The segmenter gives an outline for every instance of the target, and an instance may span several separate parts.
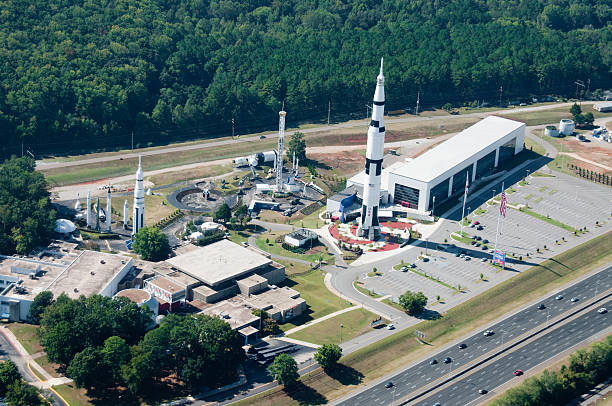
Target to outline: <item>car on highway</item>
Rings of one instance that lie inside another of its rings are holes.
[[[436,402],[436,404],[435,402],[433,406],[441,406],[441,403],[440,402]]]
[[[575,302],[579,301],[579,298],[577,297],[572,297],[571,300],[571,302]]]
[[[599,309],[598,308],[598,313],[603,314],[607,313],[607,309],[603,307]]]
[[[459,349],[463,349],[467,348],[467,345],[464,343],[462,343],[457,346]]]
[[[563,296],[562,295],[558,295],[554,298],[557,300],[562,300],[563,298]]]
[[[431,364],[429,365],[435,365],[439,362],[435,359],[431,359],[429,363]]]
[[[389,388],[393,387],[394,384],[390,381],[385,384],[385,388]]]
[[[452,359],[450,357],[446,357],[443,362],[446,364],[448,364],[452,362]]]
[[[538,306],[538,310],[542,310],[546,308],[547,307],[543,304],[539,304]]]
[[[513,373],[515,376],[519,376],[523,374],[523,371],[520,369],[518,369],[513,372]]]
[[[494,331],[492,330],[487,330],[482,334],[485,336],[490,336],[494,334]]]
[[[486,394],[489,392],[485,389],[479,389],[478,393],[482,395]]]

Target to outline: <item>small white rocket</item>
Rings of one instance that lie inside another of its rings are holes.
[[[123,228],[126,229],[127,229],[129,218],[129,206],[127,198],[124,202],[123,219]]]
[[[132,235],[135,235],[140,229],[144,227],[144,214],[145,210],[144,199],[143,172],[141,164],[141,156],[139,156],[139,161],[138,168],[136,174],[136,182],[134,190],[133,224]]]
[[[87,197],[86,216],[87,227],[90,228],[91,228],[92,224],[91,220],[91,194],[92,193],[88,192]]]
[[[106,216],[105,221],[106,219],[106,230],[107,232],[111,232],[111,195],[110,184],[109,187],[107,191],[107,201]]]
[[[380,227],[378,219],[378,211],[380,196],[381,177],[384,149],[385,130],[384,123],[384,107],[385,101],[383,67],[383,59],[381,58],[380,72],[377,78],[377,82],[373,104],[371,121],[368,130],[367,139],[365,173],[362,208],[361,219],[361,223],[359,229],[359,235],[372,240],[378,237],[380,233]]]

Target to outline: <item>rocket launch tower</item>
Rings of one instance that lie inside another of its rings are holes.
[[[135,235],[140,229],[144,227],[144,213],[145,209],[144,200],[143,172],[141,165],[141,156],[139,156],[139,163],[138,168],[136,174],[136,182],[134,190],[133,222],[132,235]]]
[[[384,109],[385,99],[384,90],[383,59],[381,58],[380,72],[377,78],[377,83],[373,102],[372,115],[368,130],[367,139],[365,171],[365,175],[362,208],[360,225],[358,231],[359,236],[372,240],[378,237],[380,233],[380,227],[378,219],[378,210],[380,198],[380,193],[382,166],[384,150],[385,129],[384,124]]]

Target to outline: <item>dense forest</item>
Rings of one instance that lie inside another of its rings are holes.
[[[590,90],[612,86],[612,8],[607,0],[173,0],[0,0],[0,155],[21,154],[23,145],[35,154],[102,147],[130,146],[133,134],[136,146],[188,138],[227,135],[233,118],[237,133],[276,126],[277,112],[284,101],[289,123],[326,118],[329,102],[333,113],[359,112],[363,117],[366,103],[371,100],[380,57],[385,56],[388,110],[414,105],[418,91],[424,106],[476,100],[497,100],[501,85],[504,99],[545,94],[573,95],[577,78],[589,84]]]

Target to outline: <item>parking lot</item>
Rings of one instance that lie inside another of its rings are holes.
[[[360,278],[364,283],[364,287],[380,295],[391,295],[394,301],[407,290],[423,292],[432,304],[440,296],[443,302],[458,302],[464,294],[476,294],[546,259],[589,239],[612,229],[612,191],[609,187],[595,184],[564,175],[552,177],[529,176],[526,186],[513,185],[514,193],[507,193],[508,205],[505,218],[501,220],[497,248],[507,254],[506,269],[502,271],[487,262],[481,262],[482,258],[491,259],[492,255],[488,249],[484,250],[480,247],[453,240],[449,234],[460,230],[460,225],[456,222],[447,220],[429,239],[427,245],[408,251],[402,259],[405,265],[415,264],[415,268],[405,272],[393,269],[379,269],[383,276],[367,277],[364,273]],[[495,246],[495,240],[499,209],[499,204],[489,205],[485,202],[479,208],[487,211],[479,215],[473,213],[478,207],[471,207],[471,213],[467,216],[473,221],[478,221],[482,228],[467,226],[463,229],[470,237],[479,236],[481,245],[483,240],[489,240],[488,248]],[[580,229],[587,226],[587,235],[577,236],[560,226],[510,207],[526,203],[530,210],[545,217],[549,217],[570,227]],[[462,252],[471,258],[467,260],[455,255]],[[434,308],[442,309],[447,306],[438,304]],[[426,261],[417,258],[427,256]],[[462,292],[457,290],[459,284]]]

